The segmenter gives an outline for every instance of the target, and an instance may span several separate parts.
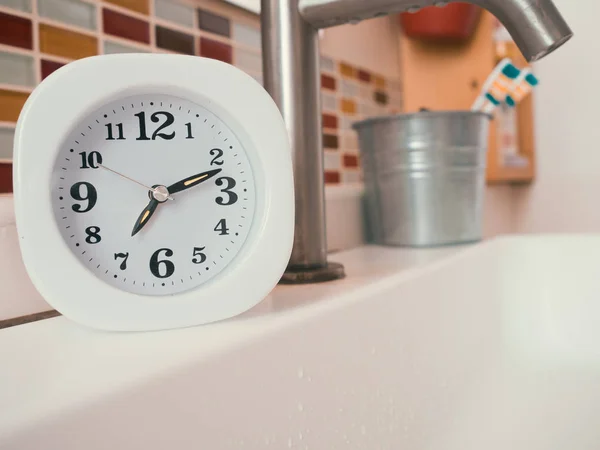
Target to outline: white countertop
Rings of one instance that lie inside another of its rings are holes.
[[[330,314],[352,302],[366,302],[368,298],[365,293],[373,294],[393,284],[445,263],[458,253],[463,251],[465,247],[449,247],[438,249],[395,249],[371,246],[332,255],[330,259],[344,263],[348,275],[345,280],[315,285],[277,287],[269,298],[252,310],[237,318],[216,324],[179,330],[148,333],[109,333],[83,328],[62,317],[55,318],[0,330],[0,444],[7,438],[51,417],[68,412],[75,412],[85,405],[138,384],[166,376],[183,367],[225,354],[256,340],[276,339],[277,332],[291,327],[304,326],[317,317]]]

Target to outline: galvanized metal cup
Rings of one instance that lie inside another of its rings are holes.
[[[435,246],[475,242],[482,238],[486,159],[489,131],[490,116],[481,112],[459,111],[443,112],[423,112],[374,118],[355,123],[352,127],[358,131],[365,181],[365,192],[366,214],[372,242],[383,245],[400,246]]]

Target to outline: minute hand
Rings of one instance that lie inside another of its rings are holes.
[[[212,170],[193,175],[182,180],[167,187],[169,194],[174,194],[186,190],[195,186],[213,177],[222,171],[222,169],[216,169]]]

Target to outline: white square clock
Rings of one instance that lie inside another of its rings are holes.
[[[179,55],[132,54],[91,57],[74,62],[53,73],[36,88],[24,106],[17,125],[14,152],[14,183],[16,218],[23,260],[35,287],[54,308],[73,320],[95,328],[126,331],[168,329],[208,323],[232,317],[251,308],[268,295],[284,272],[292,249],[294,222],[293,174],[288,133],[275,103],[254,79],[234,67],[215,60]]]

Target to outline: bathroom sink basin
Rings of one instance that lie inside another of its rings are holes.
[[[0,449],[47,449],[263,449],[267,448],[453,450],[598,450],[600,442],[600,326],[600,236],[541,236],[502,238],[469,247],[432,250],[414,250],[367,247],[335,255],[334,260],[346,263],[348,279],[318,286],[278,287],[271,298],[240,318],[209,326],[158,333],[103,333],[81,328],[60,317],[0,331]]]

